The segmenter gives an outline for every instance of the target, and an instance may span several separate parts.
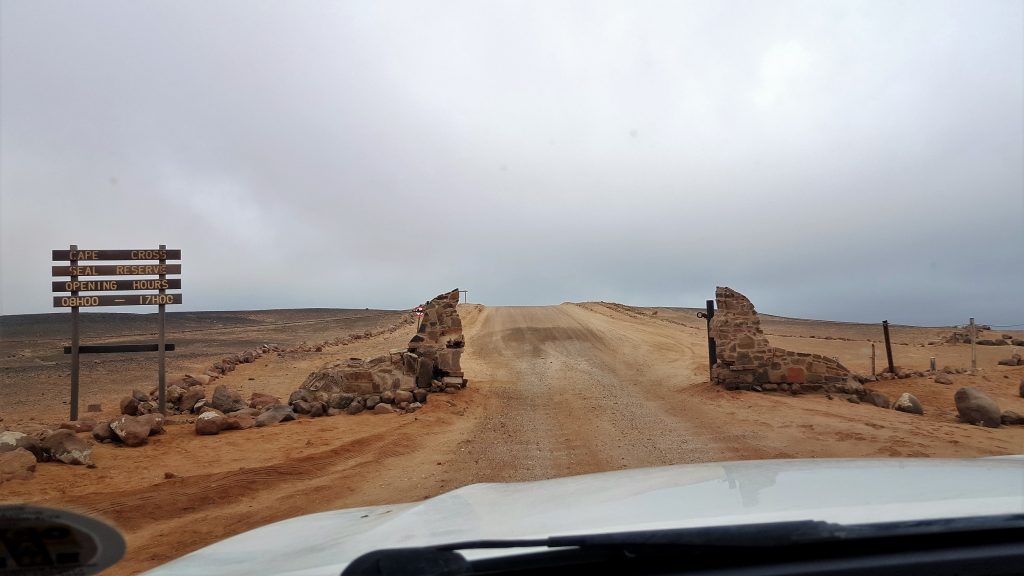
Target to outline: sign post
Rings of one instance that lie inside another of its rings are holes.
[[[709,381],[714,381],[714,376],[713,369],[717,361],[717,350],[715,338],[711,336],[711,323],[715,313],[715,300],[706,300],[706,311],[697,313],[697,317],[706,319],[707,324],[708,342],[709,370]]]
[[[166,397],[165,352],[174,349],[174,344],[166,344],[165,317],[166,304],[182,304],[182,295],[178,293],[167,294],[167,290],[181,289],[181,278],[167,279],[168,275],[181,275],[181,264],[167,264],[168,260],[181,260],[181,250],[168,250],[164,244],[157,249],[121,250],[79,250],[77,245],[71,244],[69,250],[52,250],[52,260],[56,262],[66,261],[68,265],[52,265],[52,277],[68,277],[68,280],[52,281],[52,292],[71,294],[67,296],[53,296],[54,307],[71,309],[72,327],[72,342],[69,350],[71,357],[71,420],[78,420],[80,368],[80,355],[83,351],[94,352],[137,352],[154,350],[152,345],[81,346],[79,324],[81,307],[93,307],[139,305],[158,305],[159,341],[155,348],[159,355],[159,410],[164,414]],[[131,264],[98,265],[93,261],[127,261]],[[128,294],[109,294],[89,295],[93,292],[128,292]],[[146,261],[158,263],[139,264]]]

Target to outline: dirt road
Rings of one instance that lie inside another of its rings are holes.
[[[131,449],[99,444],[94,451],[95,469],[49,464],[40,466],[35,481],[5,483],[0,499],[64,506],[103,516],[121,527],[129,541],[128,557],[110,574],[133,574],[220,539],[276,520],[324,510],[420,500],[474,482],[532,480],[624,468],[731,459],[906,456],[976,456],[1024,452],[1024,427],[980,428],[957,423],[951,396],[960,385],[973,385],[988,391],[1004,408],[1024,412],[1024,400],[1015,394],[1024,369],[990,366],[977,376],[957,376],[956,386],[942,386],[923,378],[886,382],[874,386],[892,397],[909,390],[921,400],[927,414],[915,416],[816,395],[798,397],[725,391],[706,382],[706,335],[700,322],[598,303],[540,307],[459,306],[468,343],[462,362],[471,386],[456,395],[434,394],[422,410],[412,415],[364,415],[300,420],[271,427],[197,437],[191,424],[169,425],[167,435],[154,437],[148,446]],[[342,356],[365,355],[398,347],[412,335],[412,329],[362,341],[357,348],[282,358],[271,356],[228,374],[220,381],[241,391],[254,387],[286,396],[312,368]]]

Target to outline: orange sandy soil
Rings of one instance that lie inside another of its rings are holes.
[[[1024,413],[1024,401],[1017,392],[1024,368],[995,365],[1012,347],[978,347],[979,373],[953,376],[955,385],[943,386],[923,377],[867,385],[894,398],[906,390],[918,397],[927,413],[915,416],[818,395],[796,396],[725,391],[707,383],[705,324],[690,309],[634,308],[600,302],[543,307],[492,307],[460,305],[468,345],[462,363],[471,386],[457,395],[434,394],[417,414],[340,416],[199,437],[185,417],[172,417],[165,433],[139,449],[97,444],[93,453],[95,469],[41,463],[34,480],[7,482],[0,490],[0,500],[68,507],[103,517],[118,526],[128,538],[128,555],[110,574],[134,574],[229,536],[284,518],[332,509],[420,500],[470,483],[530,480],[635,467],[743,459],[853,457],[967,457],[1024,453],[1024,427],[981,428],[958,423],[952,396],[959,386],[973,385],[989,393],[1002,407]],[[219,380],[247,395],[254,390],[286,396],[316,367],[339,358],[374,355],[405,345],[414,330],[410,325],[394,333],[318,353],[267,355]],[[854,371],[869,372],[871,339],[882,339],[878,326],[763,317],[763,326],[773,345],[836,356]],[[5,355],[0,403],[7,428],[60,421],[67,407],[54,400],[27,405],[14,397],[57,399],[67,392],[67,377],[26,379],[34,343],[21,338],[17,351]],[[969,367],[969,345],[929,345],[952,330],[893,327],[897,365],[924,370],[933,355],[941,365]],[[133,387],[123,365],[111,360],[91,365],[88,381],[106,383],[83,395],[83,403],[101,401],[110,417],[119,397]],[[366,318],[302,324],[299,337],[313,343],[369,328]],[[252,342],[247,327],[216,331],[216,353],[191,357],[199,369],[229,351],[242,351]],[[376,326],[393,323],[400,315],[380,313]],[[286,333],[264,327],[265,342]],[[48,369],[66,369],[66,360],[54,359]],[[203,332],[195,332],[193,346],[202,348]],[[878,367],[884,364],[884,348],[878,345]]]

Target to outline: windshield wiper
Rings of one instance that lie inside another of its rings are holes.
[[[538,539],[465,541],[434,546],[378,550],[359,557],[346,567],[341,576],[400,576],[415,574],[442,576],[472,574],[557,574],[572,569],[596,573],[615,573],[798,574],[820,573],[849,574],[864,572],[902,574],[925,573],[931,574],[956,573],[1018,574],[1024,572],[1024,513],[1009,515],[853,525],[844,525],[819,521],[804,521],[600,534],[559,536]],[[469,560],[457,551],[512,548],[537,550],[505,554],[492,558]]]

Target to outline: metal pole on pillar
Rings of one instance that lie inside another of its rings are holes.
[[[71,309],[72,327],[71,359],[72,363],[71,372],[70,421],[78,420],[79,394],[80,366],[79,350],[80,344],[79,319],[79,307],[74,305]],[[72,268],[71,272],[75,272],[78,262],[76,253],[79,248],[73,243],[70,247],[70,255],[69,264]],[[76,301],[79,291],[71,291],[71,298]],[[72,283],[78,280],[77,274],[73,274],[69,277]]]
[[[887,320],[884,320],[882,324],[888,364],[888,369],[889,373],[895,375],[895,368],[893,360],[891,343],[889,329],[889,324]]]
[[[876,347],[874,341],[871,344],[871,376],[873,377],[877,374],[876,369]]]
[[[158,390],[158,409],[161,413],[166,415],[166,388],[165,365],[165,305],[162,297],[158,306],[159,326],[159,341],[158,345],[159,363]],[[166,258],[161,258],[158,263],[162,266],[166,265]],[[158,278],[162,281],[166,280],[166,274],[161,273]],[[162,256],[166,246],[162,243],[159,247]],[[159,288],[159,294],[163,295],[167,291],[163,288]],[[160,286],[164,285],[161,281]]]
[[[714,316],[715,311],[714,306],[714,300],[706,300],[706,310],[697,314],[698,317],[706,319],[707,327],[709,366],[709,381],[713,383],[714,377],[713,369],[717,361],[717,353],[715,340],[711,335],[711,322]]]

